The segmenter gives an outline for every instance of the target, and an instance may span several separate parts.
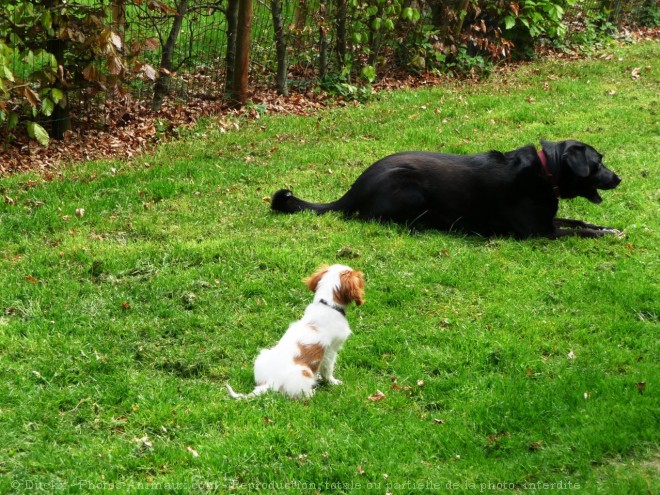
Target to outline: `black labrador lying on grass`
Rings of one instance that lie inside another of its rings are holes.
[[[365,220],[391,221],[415,227],[455,230],[486,236],[510,235],[520,238],[539,236],[553,238],[571,235],[595,237],[607,234],[621,234],[617,230],[590,224],[581,221],[555,218],[560,198],[567,199],[581,196],[596,204],[602,201],[597,189],[614,189],[622,179],[602,165],[602,155],[589,145],[573,140],[558,142],[543,142],[540,152],[530,145],[505,153],[495,151],[467,156],[426,152],[404,152],[388,156],[374,163],[361,174],[345,195],[331,203],[312,203],[297,198],[288,190],[279,190],[272,196],[271,207],[275,211],[290,213],[309,210],[321,213],[336,211]]]

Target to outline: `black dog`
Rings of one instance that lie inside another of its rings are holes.
[[[455,230],[487,236],[510,235],[520,238],[539,236],[554,238],[569,235],[589,237],[621,233],[616,230],[579,221],[555,218],[559,198],[568,199],[581,196],[596,204],[602,201],[597,189],[614,189],[622,179],[602,165],[602,155],[589,145],[577,141],[569,140],[557,143],[543,141],[541,152],[530,145],[505,153],[495,151],[467,156],[425,152],[403,152],[383,158],[366,169],[342,198],[330,203],[311,203],[297,198],[288,190],[279,190],[271,197],[272,210],[288,213],[310,210],[320,213],[336,211],[365,220],[391,221],[407,225],[446,230]]]

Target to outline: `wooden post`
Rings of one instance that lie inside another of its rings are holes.
[[[252,0],[239,0],[238,23],[236,61],[234,74],[233,93],[232,98],[235,104],[242,106],[247,103],[250,43],[253,7]]]
[[[225,91],[227,99],[232,99],[234,94],[234,74],[236,63],[236,52],[238,21],[238,16],[239,0],[229,0],[226,11],[227,29],[227,45],[225,63],[226,68],[225,87]]]

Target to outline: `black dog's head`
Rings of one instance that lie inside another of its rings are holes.
[[[598,188],[604,190],[616,188],[621,181],[617,175],[602,164],[602,155],[589,145],[575,140],[566,140],[558,143],[543,141],[541,146],[553,168],[553,172],[558,178],[558,184],[561,197],[569,199],[579,196],[583,197],[596,204],[602,203],[602,199],[598,192]]]

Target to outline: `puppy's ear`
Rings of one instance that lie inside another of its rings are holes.
[[[352,300],[359,306],[365,302],[364,295],[364,280],[362,271],[348,270],[340,273],[340,285],[333,294],[336,302],[342,305],[348,305]]]
[[[309,277],[304,280],[304,281],[307,286],[312,292],[316,292],[317,287],[320,280],[325,274],[328,270],[328,265],[323,265],[315,272]]]
[[[568,146],[562,156],[562,160],[566,162],[575,175],[583,178],[589,176],[590,168],[586,154],[586,145],[579,143],[575,144],[572,144]]]

